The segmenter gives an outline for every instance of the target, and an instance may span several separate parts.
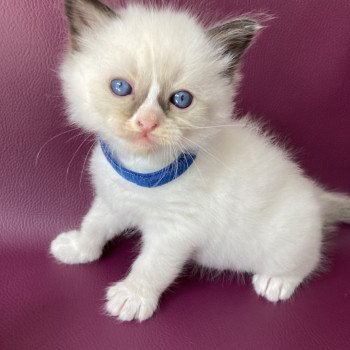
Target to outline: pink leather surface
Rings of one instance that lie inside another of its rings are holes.
[[[48,254],[49,242],[61,231],[77,227],[92,198],[86,171],[82,169],[90,145],[87,141],[78,149],[86,136],[67,128],[62,98],[56,72],[66,38],[62,1],[10,1],[0,0],[0,284],[0,350],[33,349],[214,349],[350,349],[350,227],[342,226],[335,237],[328,272],[303,286],[290,302],[272,305],[253,294],[248,276],[245,284],[233,278],[222,278],[212,281],[186,276],[163,297],[160,309],[151,320],[141,323],[120,323],[103,314],[104,287],[125,275],[135,255],[136,240],[115,240],[101,261],[81,266],[58,265]],[[275,16],[246,56],[244,67],[245,79],[237,102],[241,111],[250,111],[265,120],[295,151],[296,156],[309,174],[332,189],[350,192],[350,2],[346,0],[331,1],[323,0],[295,1],[266,0],[234,1],[214,1],[201,7],[207,15],[222,18],[229,13],[253,11],[267,12]],[[36,165],[36,157],[41,147],[52,138],[41,151]],[[194,9],[200,5],[192,1]]]

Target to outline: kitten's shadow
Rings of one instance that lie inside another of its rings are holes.
[[[105,244],[101,258],[101,260],[108,259],[117,254],[119,255],[128,256],[128,258],[132,258],[135,259],[139,253],[141,249],[141,238],[140,240],[141,233],[136,229],[128,229]],[[131,256],[129,253],[132,252]]]

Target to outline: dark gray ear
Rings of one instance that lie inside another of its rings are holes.
[[[232,78],[234,72],[241,57],[249,45],[256,33],[261,27],[255,20],[241,18],[239,19],[235,19],[212,28],[208,30],[208,35],[214,43],[221,51],[222,55],[228,55],[231,59],[231,63],[224,74]]]
[[[71,44],[73,49],[78,50],[79,48],[79,38],[82,34],[82,32],[88,28],[93,29],[107,20],[116,17],[116,13],[106,5],[97,0],[65,0],[65,5],[66,15],[69,21],[70,34]]]

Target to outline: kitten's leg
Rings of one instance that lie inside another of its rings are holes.
[[[126,228],[126,224],[120,216],[111,211],[101,198],[96,197],[89,211],[85,216],[82,222],[80,230],[75,230],[62,233],[55,238],[51,244],[50,251],[53,256],[60,261],[67,264],[72,264],[87,263],[96,260],[101,256],[103,247],[105,243]]]
[[[177,237],[168,237],[166,232],[163,232],[161,237],[157,236],[144,242],[143,249],[133,265],[130,273],[125,279],[109,287],[107,291],[107,298],[106,309],[109,314],[114,316],[118,316],[121,321],[128,321],[134,319],[141,321],[151,317],[157,306],[159,297],[162,293],[175,279],[188,259],[191,253],[191,249],[188,243],[181,242]],[[177,236],[181,238],[181,233]]]
[[[296,289],[317,267],[320,261],[320,245],[315,244],[314,249],[308,251],[308,254],[304,254],[304,258],[300,256],[284,254],[283,258],[276,253],[271,255],[266,259],[271,259],[270,262],[267,262],[265,268],[261,270],[253,276],[252,280],[254,288],[257,294],[262,296],[272,302],[276,302],[289,299]],[[286,268],[282,270],[281,265],[284,265]],[[292,267],[288,270],[287,266]],[[284,259],[283,263],[280,262]],[[278,260],[280,263],[276,263]]]
[[[287,276],[289,275],[271,277],[267,275],[263,275],[255,274],[252,280],[254,288],[257,294],[264,297],[268,300],[272,302],[277,302],[281,300],[288,300],[295,290],[303,280],[303,277]]]

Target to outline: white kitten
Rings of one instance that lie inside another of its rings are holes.
[[[62,66],[61,74],[71,122],[96,135],[104,142],[104,149],[98,144],[93,151],[90,168],[96,193],[91,209],[84,218],[80,230],[60,234],[51,244],[51,253],[59,260],[67,264],[86,263],[98,259],[106,242],[130,227],[137,227],[141,230],[143,247],[128,276],[108,289],[106,310],[121,320],[145,320],[153,314],[162,293],[180,273],[185,263],[191,259],[203,266],[252,273],[255,292],[273,302],[288,299],[298,285],[318,267],[321,257],[322,231],[323,225],[341,221],[350,222],[350,197],[324,191],[304,175],[298,166],[248,119],[232,120],[232,98],[238,78],[238,60],[260,26],[252,19],[235,19],[206,31],[194,18],[183,12],[134,6],[115,12],[96,0],[66,0],[66,10],[70,21],[71,47]],[[160,173],[148,175],[163,169]]]

